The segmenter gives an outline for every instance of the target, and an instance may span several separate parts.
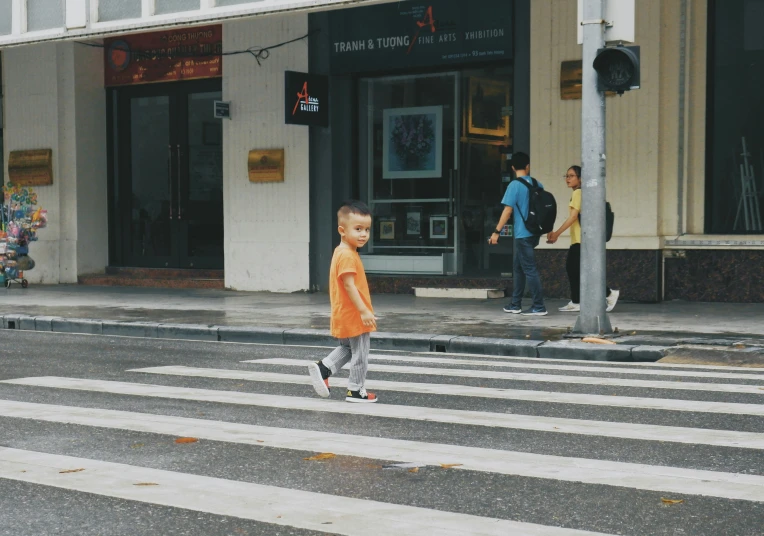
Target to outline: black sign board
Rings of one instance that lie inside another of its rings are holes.
[[[230,102],[222,101],[214,101],[214,118],[231,118],[230,111]]]
[[[330,12],[331,70],[335,74],[442,65],[508,59],[512,57],[513,32],[512,23],[513,0],[436,0],[422,1],[410,0],[366,7],[345,9]]]
[[[285,71],[285,123],[302,125],[327,127],[329,123],[329,112],[328,108],[329,92],[328,76],[322,75]]]

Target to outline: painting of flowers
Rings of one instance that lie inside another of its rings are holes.
[[[421,107],[386,109],[383,113],[383,179],[411,178],[438,178],[442,176],[442,106],[431,106]]]

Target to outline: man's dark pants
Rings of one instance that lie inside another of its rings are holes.
[[[539,244],[540,236],[533,236],[525,238],[515,238],[514,243],[513,274],[513,293],[511,305],[519,307],[521,304],[527,280],[533,301],[532,306],[533,310],[545,309],[543,297],[543,291],[538,271],[536,265],[534,248]]]

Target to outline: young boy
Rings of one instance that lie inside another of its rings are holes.
[[[346,397],[346,402],[373,403],[378,400],[375,394],[367,392],[364,387],[367,371],[371,332],[376,330],[376,319],[373,312],[368,285],[363,265],[357,250],[367,242],[370,236],[371,216],[369,208],[363,202],[350,200],[344,203],[338,212],[338,231],[341,237],[341,244],[334,250],[330,270],[331,332],[341,343],[329,356],[308,366],[313,387],[318,395],[325,398],[329,396],[329,378],[350,361],[350,372]]]

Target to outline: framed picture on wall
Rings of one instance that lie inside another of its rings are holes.
[[[508,138],[510,131],[510,124],[508,112],[510,101],[510,83],[504,81],[472,77],[469,83],[469,96],[467,129],[469,134]]]
[[[442,106],[431,106],[427,107],[395,108],[383,110],[383,179],[393,179],[438,178],[442,176],[442,155],[443,131]]]
[[[379,223],[380,235],[380,239],[385,240],[393,240],[395,237],[395,220],[380,220]]]
[[[444,239],[448,238],[448,216],[432,216],[430,219],[430,239]]]
[[[421,211],[417,210],[411,210],[407,212],[406,223],[406,234],[410,236],[421,236]]]

